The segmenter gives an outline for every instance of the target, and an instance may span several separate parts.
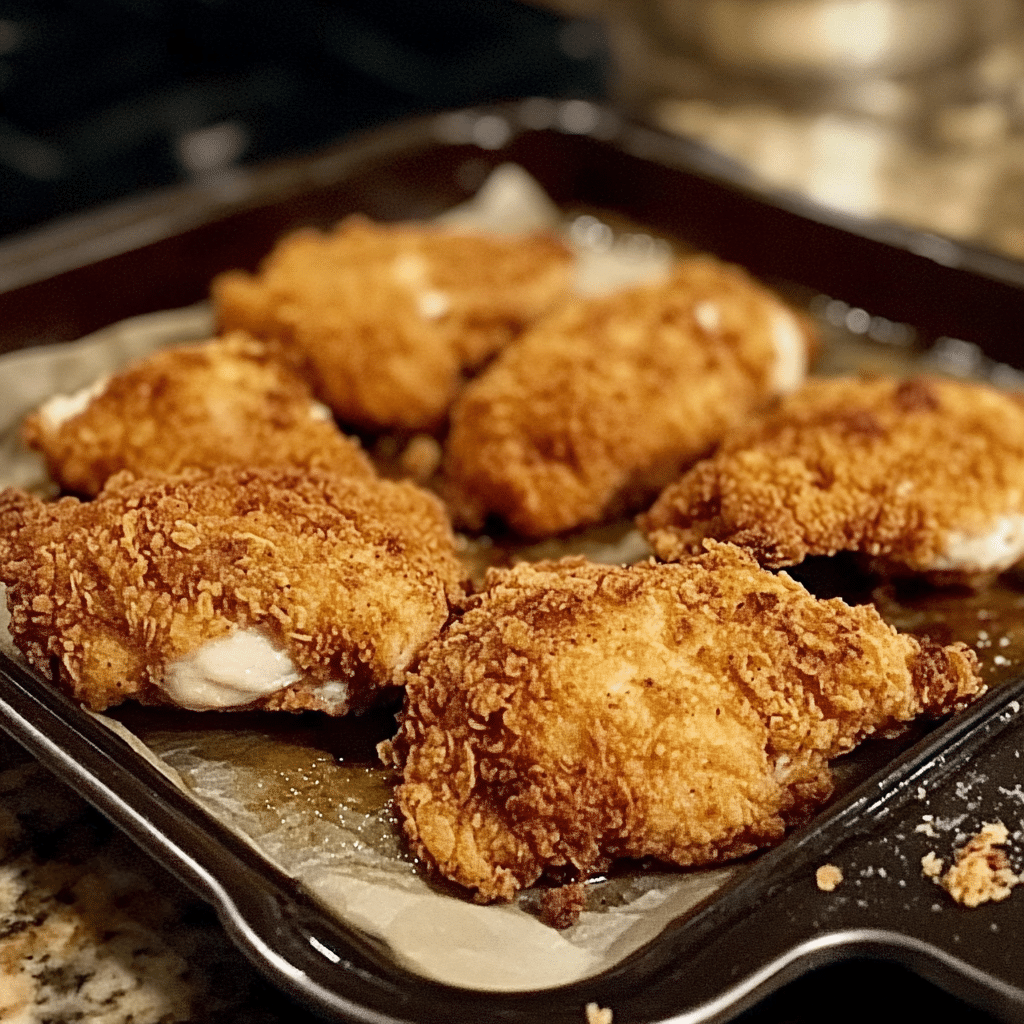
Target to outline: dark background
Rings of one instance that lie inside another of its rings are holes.
[[[510,0],[11,0],[0,0],[0,235],[16,232],[60,215],[227,166],[302,152],[400,117],[430,110],[531,95],[599,99],[604,97],[607,55],[600,26]]]

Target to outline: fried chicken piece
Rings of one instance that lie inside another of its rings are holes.
[[[270,357],[266,344],[238,332],[224,338],[161,350],[74,396],[56,396],[27,418],[22,429],[26,444],[44,454],[51,476],[67,491],[90,497],[96,495],[110,476],[123,469],[141,475],[231,464],[250,467],[285,465],[326,469],[339,474],[364,477],[375,475],[371,463],[356,440],[343,434],[332,421],[328,410],[314,401],[305,381]]]
[[[874,557],[889,572],[928,574],[938,581],[981,580],[1010,566],[1024,554],[1024,405],[1016,397],[986,385],[929,377],[904,380],[835,378],[813,380],[771,413],[730,435],[715,454],[668,487],[640,522],[660,559],[675,560],[700,551],[706,536],[747,547],[761,564],[771,567],[797,564],[809,555],[828,555],[845,549]]]
[[[626,289],[610,296],[577,301],[538,322],[469,385],[453,407],[445,467],[449,487],[448,498],[457,522],[473,530],[482,527],[489,513],[499,516],[521,535],[537,539],[642,507],[683,470],[708,451],[723,433],[778,394],[800,385],[806,372],[810,331],[783,303],[739,269],[706,256],[682,259],[665,282]]]
[[[568,292],[572,271],[571,252],[552,235],[494,236],[425,225],[379,225],[353,215],[329,232],[299,231],[282,238],[254,276],[237,270],[221,275],[213,282],[212,295],[220,325],[276,340],[314,382],[315,390],[343,422],[369,429],[428,429],[440,423],[454,398],[464,371],[473,371]]]
[[[582,879],[618,858],[653,857],[680,865],[699,865],[744,855],[777,840],[828,796],[833,786],[827,761],[872,734],[887,734],[920,714],[940,715],[961,707],[982,690],[975,654],[962,643],[947,647],[895,632],[872,607],[818,600],[785,574],[773,575],[737,547],[709,542],[707,552],[686,563],[608,567],[577,558],[489,571],[487,590],[469,600],[466,612],[426,646],[407,680],[406,704],[398,734],[380,753],[404,769],[396,800],[414,853],[442,875],[474,891],[481,902],[509,898],[548,869]]]
[[[461,590],[449,524],[439,500],[410,484],[286,469],[245,470],[223,467],[207,473],[193,469],[174,477],[136,478],[126,472],[115,476],[91,503],[68,497],[47,504],[15,488],[0,492],[0,582],[6,584],[13,639],[33,667],[98,711],[128,699],[200,710],[219,708],[314,709],[337,715],[366,708],[385,691],[403,683],[403,673],[418,648],[440,630]]]

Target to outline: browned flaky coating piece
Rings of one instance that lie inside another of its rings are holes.
[[[890,569],[966,579],[1003,570],[1024,554],[1024,406],[1017,397],[986,385],[929,377],[906,379],[814,379],[775,410],[728,436],[715,454],[668,487],[640,522],[659,557],[671,561],[699,552],[706,537],[733,542],[750,550],[761,564],[771,567],[797,564],[807,556],[850,550],[878,558]]]
[[[196,709],[242,707],[294,710],[309,708],[340,714],[366,707],[385,689],[397,685],[416,650],[439,631],[461,593],[451,530],[439,501],[411,484],[337,477],[315,471],[222,469],[149,479],[119,473],[91,503],[68,497],[48,504],[14,488],[0,492],[0,581],[7,586],[13,639],[31,664],[96,711],[130,698],[149,704],[175,704]],[[217,674],[250,656],[254,647],[260,658],[234,684]],[[206,644],[222,641],[212,667],[195,661]],[[262,673],[275,665],[267,686],[259,683]]]
[[[805,374],[810,338],[806,327],[773,295],[740,270],[707,256],[682,259],[667,281],[635,287],[608,296],[577,301],[538,322],[467,387],[453,407],[445,468],[454,516],[459,524],[478,529],[492,513],[525,537],[543,537],[644,507],[666,484],[713,446],[721,435],[778,394],[798,385]]]
[[[509,342],[522,328],[568,294],[572,270],[572,255],[553,235],[498,236],[413,224],[381,225],[353,215],[327,233],[307,229],[283,237],[254,275],[234,270],[214,280],[211,292],[220,324],[274,340],[308,372],[318,395],[342,421],[372,430],[432,428],[442,420],[466,372],[471,371]]]
[[[398,735],[380,751],[404,769],[396,797],[414,853],[445,877],[473,890],[480,901],[509,898],[549,869],[582,879],[617,858],[653,857],[687,866],[740,856],[781,839],[785,829],[823,801],[833,788],[827,761],[874,733],[886,733],[920,714],[939,715],[962,706],[982,690],[975,654],[961,643],[946,647],[895,632],[872,607],[817,600],[785,574],[772,575],[738,547],[709,543],[709,551],[685,564],[609,567],[575,558],[490,571],[486,591],[470,599],[467,611],[425,648],[407,680],[407,700]]]
[[[67,491],[93,497],[112,474],[125,469],[141,475],[157,472],[173,473],[191,467],[208,469],[222,464],[255,467],[282,465],[315,468],[366,478],[375,474],[358,441],[343,434],[332,421],[329,411],[314,401],[309,387],[298,375],[271,357],[266,344],[236,332],[224,338],[170,348],[152,354],[77,397],[53,399],[27,418],[22,431],[27,444],[43,454],[52,478]]]

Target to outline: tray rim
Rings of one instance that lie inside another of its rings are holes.
[[[182,232],[255,205],[266,205],[305,187],[323,182],[365,162],[441,138],[476,146],[471,125],[495,120],[505,125],[495,142],[486,142],[481,149],[501,149],[517,133],[546,131],[591,138],[616,146],[631,155],[703,176],[769,205],[808,220],[918,256],[928,261],[1024,289],[1024,261],[942,234],[883,219],[850,214],[759,178],[753,171],[701,142],[669,133],[623,116],[613,106],[595,101],[530,97],[414,116],[351,135],[307,153],[240,166],[132,195],[0,238],[0,295]]]

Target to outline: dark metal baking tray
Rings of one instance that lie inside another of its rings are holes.
[[[931,816],[1023,824],[1024,802],[1018,774],[1024,747],[1024,679],[1001,685],[969,711],[946,722],[757,862],[700,908],[667,928],[657,939],[602,975],[554,989],[499,994],[439,985],[402,969],[381,947],[338,921],[179,790],[128,744],[43,681],[0,654],[0,725],[216,907],[229,934],[261,970],[320,1014],[342,1020],[377,1022],[581,1022],[586,1003],[614,1008],[615,1023],[724,1021],[812,967],[852,957],[878,956],[904,964],[950,991],[1009,1021],[1024,1018],[1024,905],[1018,897],[974,912],[955,905],[920,879],[920,860],[934,842],[920,827],[924,807]],[[531,101],[444,114],[399,125],[309,158],[246,170],[116,205],[0,244],[0,351],[72,338],[132,315],[202,300],[212,274],[233,266],[252,267],[282,231],[304,224],[327,224],[355,210],[383,220],[432,216],[468,197],[492,168],[507,160],[523,165],[561,206],[607,210],[736,261],[797,297],[828,296],[890,322],[912,325],[920,348],[950,338],[997,366],[1020,366],[1019,326],[1024,320],[1024,270],[1015,262],[895,225],[860,222],[760,188],[744,172],[697,146],[621,121],[612,111],[577,101]],[[841,866],[847,881],[830,894],[816,888],[814,870],[827,861]]]

